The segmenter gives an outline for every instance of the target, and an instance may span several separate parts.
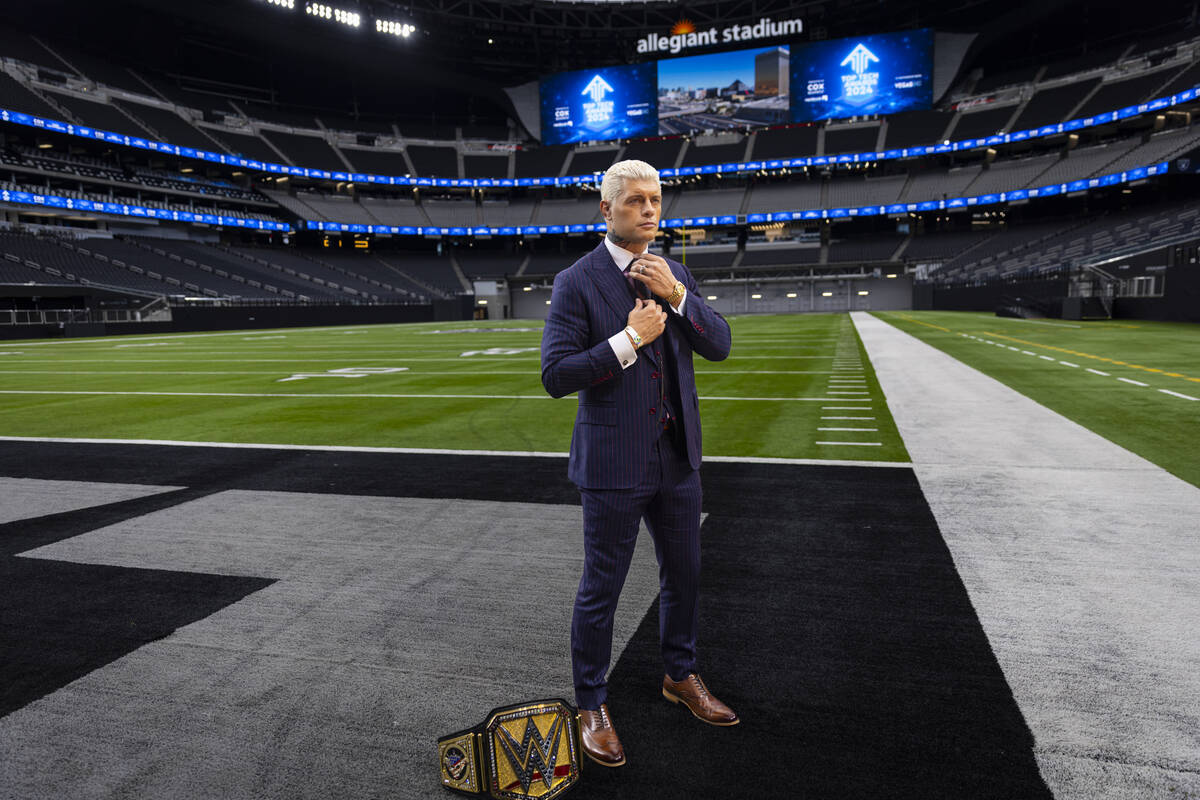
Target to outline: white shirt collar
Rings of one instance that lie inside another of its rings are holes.
[[[604,243],[619,270],[624,272],[632,260],[642,253],[634,253],[623,248],[615,244],[605,235]]]

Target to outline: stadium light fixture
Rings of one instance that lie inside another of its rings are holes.
[[[523,291],[527,292],[531,292],[533,287],[529,286],[525,286],[524,288],[523,286]]]
[[[709,295],[705,298],[708,300],[715,300],[719,298],[715,295]]]
[[[869,295],[869,291],[863,290],[865,291],[859,291],[858,294],[860,296],[865,296]]]
[[[267,0],[268,3],[284,8],[291,10],[294,9],[294,0]]]
[[[795,292],[788,292],[786,296],[787,298],[792,299],[797,298],[797,293]]]
[[[375,21],[375,29],[377,32],[384,33],[406,38],[417,31],[415,26],[408,23],[404,23],[376,18]]]
[[[305,5],[306,13],[317,18],[331,20],[356,28],[361,25],[361,16],[356,12],[332,7],[322,3],[310,2]]]
[[[829,291],[824,291],[826,292],[822,292],[822,297],[831,297],[833,296],[833,292]]]
[[[886,275],[886,278],[893,279],[893,278],[897,278],[899,276],[895,273],[890,273]]]
[[[754,300],[762,299],[762,295],[756,293],[751,295],[751,299],[756,299]]]

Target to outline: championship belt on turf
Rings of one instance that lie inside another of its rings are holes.
[[[532,798],[556,798],[579,782],[582,754],[578,712],[574,707],[558,698],[495,708],[481,725],[439,738],[438,746],[441,781],[445,787],[468,794],[502,800]]]

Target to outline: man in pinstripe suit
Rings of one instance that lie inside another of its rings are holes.
[[[568,477],[580,487],[583,508],[585,564],[574,608],[571,639],[574,685],[582,722],[584,751],[596,762],[610,767],[625,764],[625,755],[607,708],[606,676],[611,656],[614,611],[629,567],[642,518],[652,535],[660,568],[660,640],[665,672],[661,694],[671,702],[682,703],[699,719],[717,725],[736,725],[739,717],[710,693],[697,673],[696,650],[698,620],[701,434],[692,352],[714,362],[727,358],[732,343],[729,325],[697,295],[695,280],[683,265],[646,251],[658,231],[662,197],[658,172],[647,163],[628,159],[611,166],[602,180],[600,205],[607,224],[607,237],[597,248],[556,277],[542,341],[542,379],[546,390],[556,398],[578,391],[579,406],[570,449]]]

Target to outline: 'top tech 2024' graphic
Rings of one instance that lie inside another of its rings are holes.
[[[545,145],[655,135],[657,128],[657,69],[654,63],[579,71],[552,76],[542,81],[540,89],[542,140]]]
[[[792,121],[802,122],[923,109],[932,106],[932,65],[933,29],[919,29],[911,31],[843,39],[794,47],[791,61]]]

